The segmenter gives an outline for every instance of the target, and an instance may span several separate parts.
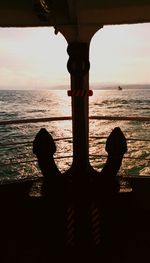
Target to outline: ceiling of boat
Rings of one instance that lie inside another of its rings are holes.
[[[42,26],[77,25],[109,25],[114,24],[133,23],[150,22],[150,0],[86,0],[0,0],[0,27],[25,27]]]

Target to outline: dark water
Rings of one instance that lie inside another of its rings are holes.
[[[57,163],[61,171],[68,169],[72,162],[72,158],[70,157],[59,159],[59,157],[72,156],[72,139],[64,139],[72,136],[72,126],[71,121],[61,121],[59,122],[49,122],[14,125],[0,125],[0,163],[1,167],[0,176],[5,179],[14,178],[22,178],[40,175],[35,159],[35,157],[32,153],[32,142],[36,134],[41,127],[45,127],[56,139],[62,138],[56,141],[57,147],[57,152],[55,157],[57,157]],[[67,92],[63,90],[55,91],[48,90],[26,91],[16,91],[0,90],[0,120],[13,120],[33,118],[67,116],[71,116],[71,104],[70,97],[67,96]],[[128,139],[138,139],[138,141],[128,140],[128,152],[125,157],[120,173],[127,174],[150,175],[150,140],[150,122],[126,121],[90,120],[90,136],[99,136],[106,137],[114,127],[119,126],[122,130]],[[123,89],[122,91],[114,90],[104,90],[94,91],[93,97],[90,97],[89,106],[90,115],[101,116],[133,116],[150,117],[150,89],[137,89],[131,90]],[[99,171],[104,163],[106,158],[101,156],[106,155],[105,148],[105,139],[90,139],[90,156],[91,164]]]

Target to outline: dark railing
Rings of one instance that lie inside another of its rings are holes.
[[[5,125],[19,125],[27,123],[27,124],[32,123],[52,122],[61,121],[67,121],[73,119],[69,116],[65,116],[63,117],[59,117],[41,118],[31,119],[11,120],[6,120],[0,121],[0,126]],[[148,117],[131,117],[109,116],[90,116],[89,119],[92,120],[101,120],[122,121],[131,121],[146,122],[150,122],[150,118]],[[1,163],[0,162],[0,166],[12,165],[30,163],[36,162],[36,159],[22,161],[22,160],[16,162],[16,158],[9,158],[11,159],[6,159],[5,162]],[[4,149],[5,148],[12,146],[18,146],[16,145],[23,146],[25,145],[32,146],[32,141],[24,141],[22,142],[1,143],[0,142],[0,147]],[[132,142],[133,141],[150,142],[150,139],[129,138],[127,138],[127,140]],[[102,155],[90,154],[89,158],[92,159],[106,158],[107,156],[106,155]],[[107,137],[103,136],[91,136],[90,139],[102,140],[106,140]],[[65,140],[72,140],[72,137],[64,137],[62,138],[57,138],[53,139],[56,141]],[[124,159],[141,160],[141,158],[140,157],[136,157],[124,156]],[[58,156],[54,159],[72,158],[72,155],[68,155],[64,156]],[[150,161],[150,158],[144,158],[144,160]]]
[[[56,121],[63,121],[70,120],[73,118],[69,116],[65,116],[63,117],[58,117],[40,118],[25,119],[13,120],[6,120],[0,121],[0,125],[16,124],[33,123],[43,122]],[[141,122],[146,121],[150,121],[150,118],[148,117],[129,117],[123,116],[125,117],[115,116],[90,116],[89,119],[92,120],[110,120],[131,121],[137,121]]]

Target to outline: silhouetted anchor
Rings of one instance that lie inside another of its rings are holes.
[[[107,224],[105,221],[107,217],[107,222],[112,219],[108,218],[109,216],[109,210],[113,210],[113,206],[116,201],[117,194],[120,189],[119,180],[118,182],[117,174],[121,166],[124,154],[127,152],[127,144],[126,139],[123,133],[119,127],[115,127],[110,134],[107,139],[105,149],[107,151],[108,155],[106,162],[104,166],[99,175],[94,178],[93,187],[94,203],[92,213],[93,213],[92,218],[93,238],[96,245],[100,245],[102,241],[104,234],[105,236],[105,231],[102,227],[106,224],[107,229]],[[112,212],[115,213],[115,211]]]
[[[39,166],[44,177],[43,180],[42,194],[49,199],[53,200],[54,204],[65,209],[66,209],[66,239],[68,245],[72,246],[79,243],[79,246],[85,244],[83,243],[90,244],[94,241],[94,245],[99,245],[101,241],[100,225],[101,223],[100,214],[102,211],[102,203],[109,200],[111,197],[119,191],[119,184],[116,179],[116,176],[121,166],[123,157],[127,150],[127,145],[125,137],[120,128],[116,126],[107,139],[105,148],[108,154],[107,160],[101,172],[90,171],[89,178],[85,183],[85,188],[82,181],[81,185],[77,185],[80,184],[79,177],[76,182],[75,176],[71,177],[67,172],[62,175],[55,163],[53,155],[56,151],[56,145],[51,135],[43,128],[38,132],[33,143],[33,152],[37,157]]]
[[[52,137],[45,128],[41,128],[39,132],[37,134],[33,142],[33,152],[36,156],[38,160],[38,164],[41,170],[44,177],[43,179],[42,194],[43,196],[50,195],[54,190],[54,183],[56,187],[56,181],[57,183],[61,174],[55,163],[53,156],[55,154],[56,150],[56,146],[54,141]]]
[[[119,191],[119,185],[116,176],[121,166],[124,154],[127,152],[127,146],[126,139],[123,133],[119,127],[117,127],[113,129],[113,130],[110,134],[107,139],[106,144],[105,150],[107,151],[108,155],[107,160],[101,172],[100,173],[101,177],[98,178],[101,180],[102,180],[103,186],[105,190],[108,189],[108,191],[106,192],[114,193]]]

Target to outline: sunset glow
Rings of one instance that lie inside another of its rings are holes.
[[[53,28],[32,28],[28,29],[4,28],[0,30],[0,58],[0,77],[1,81],[0,88],[19,89],[50,88],[56,86],[60,87],[61,86],[69,85],[70,81],[70,77],[66,67],[68,56],[66,51],[67,45],[66,41],[61,34],[55,35]],[[115,83],[128,84],[133,83],[137,84],[150,83],[149,75],[150,61],[150,23],[146,24],[129,25],[111,26],[106,26],[97,32],[91,41],[90,50],[90,60],[91,64],[90,75],[90,83]]]

